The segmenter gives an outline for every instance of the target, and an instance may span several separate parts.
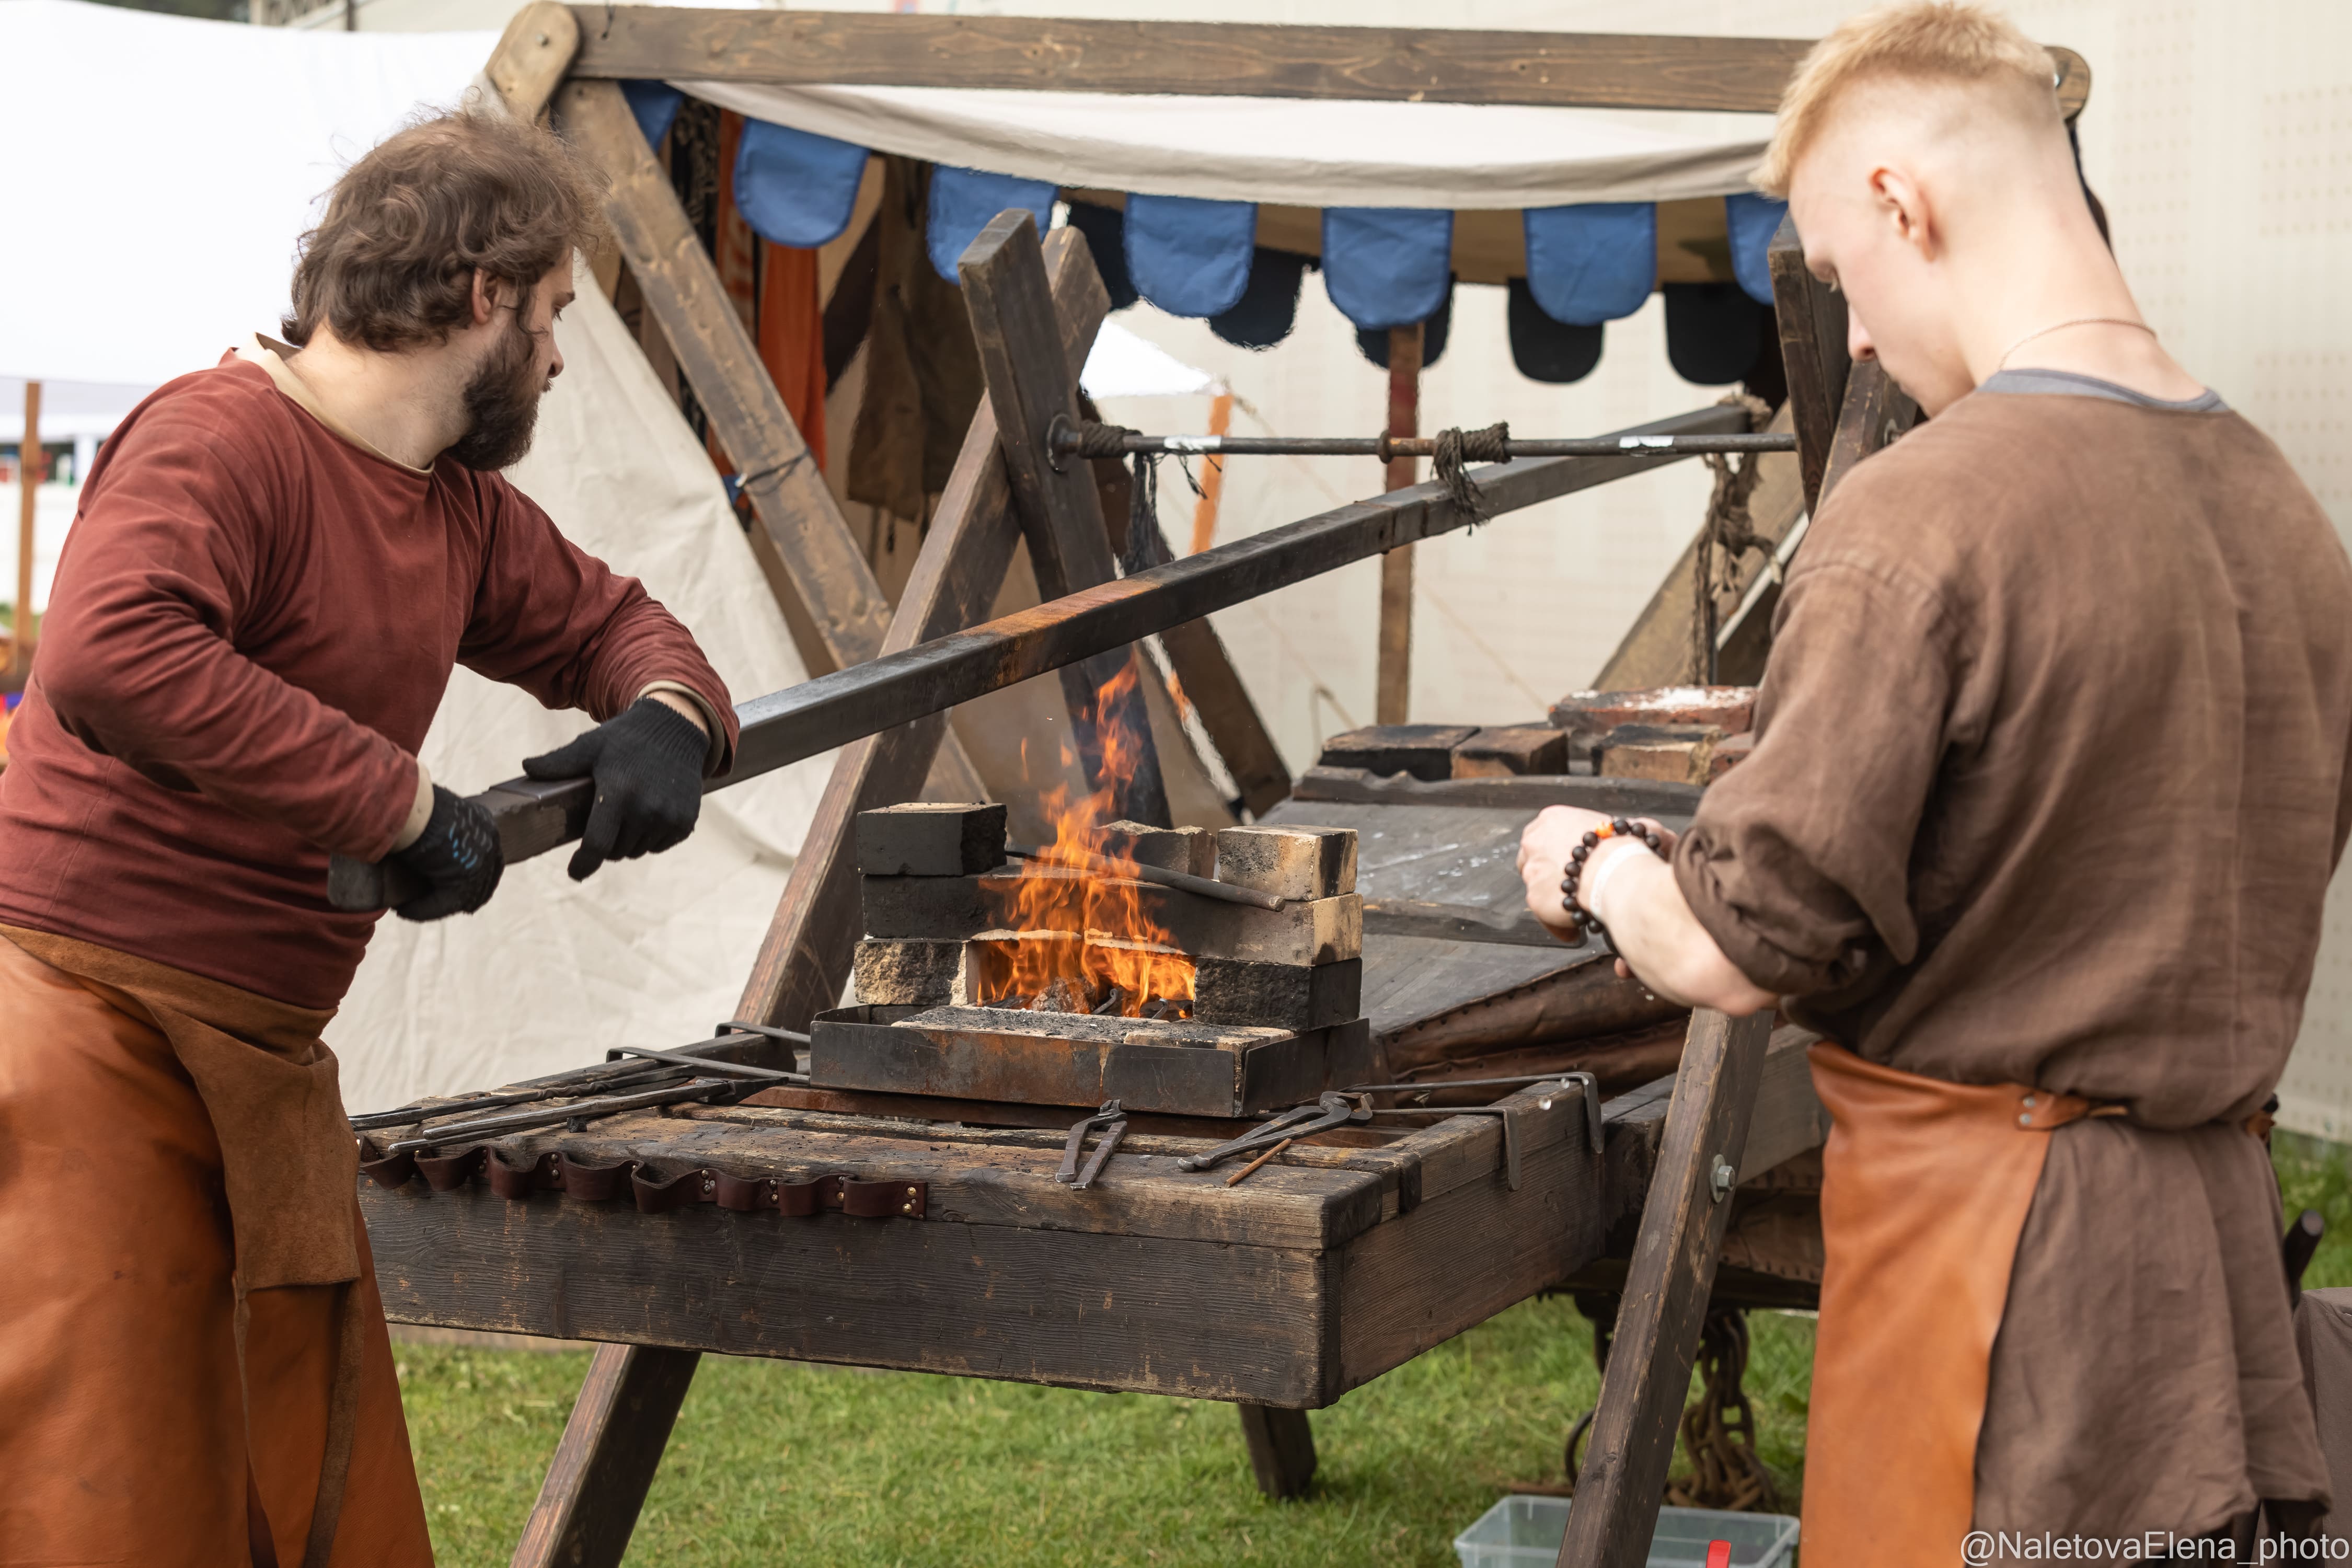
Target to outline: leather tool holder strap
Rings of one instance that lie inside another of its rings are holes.
[[[449,1192],[479,1181],[509,1201],[524,1201],[537,1192],[558,1192],[576,1201],[604,1204],[627,1196],[641,1213],[662,1214],[699,1203],[743,1213],[771,1211],[799,1218],[833,1211],[860,1218],[925,1217],[929,1183],[892,1178],[863,1179],[842,1173],[810,1176],[740,1175],[707,1167],[688,1168],[666,1176],[644,1163],[625,1161],[607,1165],[590,1165],[560,1152],[544,1153],[524,1165],[509,1164],[507,1152],[484,1144],[453,1153],[383,1155],[372,1140],[362,1140],[360,1169],[381,1186],[395,1191],[419,1176],[433,1192]]]

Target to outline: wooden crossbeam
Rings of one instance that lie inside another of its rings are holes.
[[[1055,460],[1047,435],[1055,422],[1078,419],[1076,372],[1060,351],[1041,239],[1032,215],[1016,209],[992,218],[958,263],[1005,469],[1043,599],[1050,601],[1110,583],[1116,572],[1098,495],[1089,464]],[[1118,818],[1165,826],[1171,822],[1144,699],[1137,651],[1131,644],[1064,667],[1061,677],[1086,776],[1096,788],[1108,787]],[[1121,743],[1135,750],[1131,759],[1110,754]]]
[[[1809,272],[1792,219],[1784,217],[1767,251],[1776,313],[1807,510],[1817,508],[1831,440],[1843,397],[1850,362],[1847,348],[1847,309],[1843,296]]]
[[[1772,112],[1809,39],[1055,19],[1027,17],[715,10],[599,5],[575,6],[584,37],[575,76],[799,84],[887,85],[1158,94],[1342,99]],[[2053,47],[2062,107],[2071,118],[2088,96],[2091,74],[2079,54]]]

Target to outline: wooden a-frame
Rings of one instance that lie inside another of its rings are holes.
[[[998,235],[974,290],[990,387],[896,609],[881,592],[620,93],[621,79],[701,79],[1229,94],[1769,111],[1805,45],[1802,41],[722,11],[539,3],[511,21],[485,71],[510,113],[530,120],[548,111],[609,178],[608,212],[623,255],[741,480],[756,519],[754,548],[814,674],[926,641],[982,617],[1024,532],[1053,597],[1108,571],[1090,492],[1049,472],[1041,422],[1063,404],[1109,302],[1076,237]],[[1592,1566],[1640,1562],[1661,1493],[1727,1215],[1717,1171],[1738,1169],[1763,1069],[1768,1018],[1730,1019],[1696,1013],[1619,1320],[1586,1481],[1559,1563]],[[977,777],[941,717],[857,742],[841,752],[737,1013],[747,1020],[801,1023],[840,994],[857,923],[850,828],[858,809],[916,796],[936,763],[979,798]],[[591,1568],[618,1563],[699,1356],[690,1350],[601,1346],[513,1563]],[[1842,308],[1807,277],[1785,228],[1772,261],[1808,503],[1908,424],[1913,411],[1874,363],[1845,364]],[[1165,645],[1205,664],[1191,692],[1230,691],[1239,706],[1203,719],[1227,756],[1271,756],[1271,745],[1205,623]],[[1304,1413],[1244,1407],[1244,1427],[1261,1484],[1278,1496],[1303,1489],[1315,1459]],[[2089,72],[2078,55],[2053,48],[2070,117],[2088,96]]]

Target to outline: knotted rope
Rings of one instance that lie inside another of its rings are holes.
[[[1454,507],[1475,526],[1490,519],[1494,512],[1478,484],[1465,472],[1467,463],[1507,463],[1510,461],[1508,423],[1499,423],[1474,431],[1453,426],[1437,432],[1433,439],[1433,478],[1444,486]]]
[[[1701,458],[1714,475],[1713,489],[1694,553],[1693,587],[1693,679],[1712,684],[1717,676],[1718,598],[1738,587],[1739,562],[1751,551],[1771,552],[1775,542],[1756,533],[1748,504],[1761,473],[1759,454],[1704,453]],[[1759,429],[1770,419],[1771,408],[1763,400],[1743,393],[1720,399],[1721,405],[1746,407],[1751,428]]]
[[[1142,434],[1133,429],[1093,419],[1082,419],[1074,424],[1078,440],[1075,455],[1085,459],[1118,458],[1127,455],[1123,444],[1126,439]]]

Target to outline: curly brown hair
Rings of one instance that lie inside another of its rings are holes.
[[[470,321],[475,273],[523,293],[577,247],[591,247],[604,231],[600,183],[579,154],[550,132],[483,110],[463,109],[418,121],[393,135],[348,169],[331,192],[324,218],[300,240],[283,334],[293,345],[304,346],[323,321],[340,340],[386,353],[442,342]]]

